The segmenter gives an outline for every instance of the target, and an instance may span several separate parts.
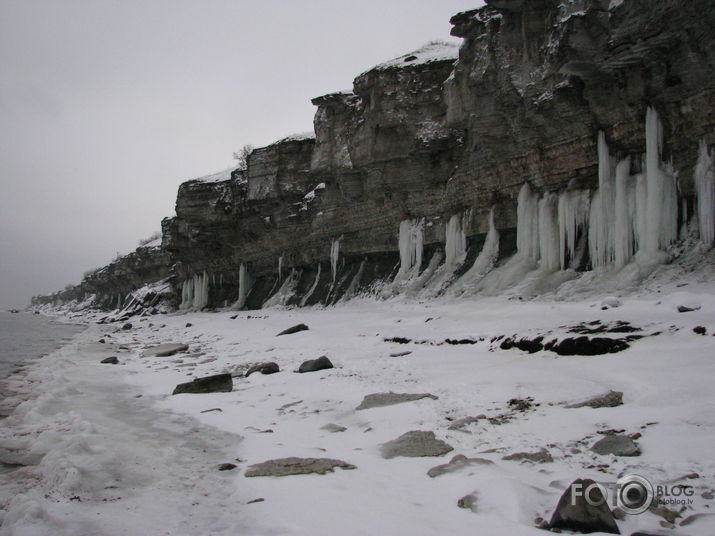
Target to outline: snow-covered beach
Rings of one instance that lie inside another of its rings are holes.
[[[93,325],[70,344],[11,378],[18,397],[27,399],[3,422],[0,452],[4,460],[25,465],[0,477],[4,535],[302,534],[542,534],[536,518],[549,519],[563,491],[577,477],[612,483],[625,474],[640,474],[654,483],[691,485],[690,505],[667,505],[668,510],[626,516],[618,522],[621,533],[713,534],[712,495],[715,489],[713,360],[715,353],[715,289],[706,277],[615,300],[596,298],[573,302],[511,300],[505,297],[427,302],[356,300],[336,307],[148,316],[132,320],[129,330],[118,324]],[[584,326],[609,339],[637,335],[622,352],[591,356],[500,348],[505,339],[564,338]],[[246,478],[248,466],[286,457],[338,459],[357,468],[326,473]],[[410,431],[432,432],[453,449],[439,456],[385,458],[380,446]],[[176,384],[223,372],[233,374],[233,392],[171,395]],[[589,449],[607,434],[630,435],[641,452],[638,456],[600,455]],[[356,409],[368,394],[387,393],[433,395],[380,407]],[[617,407],[565,407],[611,391],[624,393]],[[189,350],[166,357],[142,356],[148,347],[165,343],[185,343]],[[336,368],[303,374],[294,373],[303,361],[326,355]],[[242,377],[251,363],[276,362],[280,373]],[[480,459],[454,464],[428,475],[430,468],[449,463],[457,454]],[[276,334],[301,322],[310,329],[281,337]],[[101,359],[116,355],[119,365],[100,364]],[[222,464],[235,464],[232,470],[218,470]]]

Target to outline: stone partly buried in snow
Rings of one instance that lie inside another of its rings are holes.
[[[115,364],[115,365],[119,363],[118,358],[115,356],[111,356],[100,361],[101,364]]]
[[[430,431],[410,431],[393,440],[383,443],[380,447],[380,451],[383,458],[389,459],[400,456],[407,457],[416,457],[441,456],[453,450],[453,447],[443,441],[436,438],[434,433]]]
[[[276,335],[277,336],[287,335],[297,333],[301,331],[304,331],[309,330],[308,326],[302,323],[297,325],[296,325],[289,328],[281,332]]]
[[[564,407],[569,408],[576,408],[589,407],[593,408],[616,407],[623,404],[623,392],[610,391],[607,393],[596,396],[583,401],[569,404]]]
[[[356,469],[357,467],[342,460],[325,458],[309,458],[290,457],[270,460],[249,466],[245,473],[245,477],[276,476],[284,476],[306,474],[325,474],[329,472],[333,472],[336,467],[348,470]]]
[[[568,487],[561,497],[549,523],[550,529],[563,529],[583,533],[602,532],[614,534],[620,534],[616,521],[600,489],[592,479],[577,479]],[[586,501],[585,492],[588,488],[590,501]],[[600,503],[598,507],[589,502]]]
[[[302,373],[311,372],[334,368],[332,363],[326,356],[322,356],[318,358],[313,360],[308,360],[302,363],[299,368],[297,372]]]
[[[539,449],[539,451],[531,453],[527,452],[519,452],[504,456],[502,459],[509,461],[527,461],[535,463],[550,463],[554,461],[550,453],[545,448]]]
[[[142,357],[166,357],[174,355],[179,352],[187,351],[189,347],[185,344],[177,343],[164,343],[147,349],[142,353]]]
[[[449,463],[436,466],[428,470],[427,475],[433,478],[446,474],[456,472],[468,467],[478,465],[484,466],[485,465],[494,465],[494,463],[490,460],[482,458],[468,458],[463,455],[456,455],[451,459]]]
[[[260,372],[261,374],[268,375],[276,373],[280,371],[278,364],[274,362],[264,362],[252,366],[245,372],[245,377],[249,377],[252,373]]]
[[[636,443],[629,437],[625,435],[608,435],[595,443],[591,448],[592,451],[602,455],[612,454],[616,456],[639,456],[641,453],[640,449]]]
[[[193,393],[195,394],[221,392],[231,392],[233,388],[232,375],[227,373],[193,379],[193,381],[184,383],[177,385],[172,394]]]
[[[543,347],[547,350],[551,350],[560,355],[582,355],[587,356],[600,355],[608,353],[616,353],[629,348],[628,342],[622,339],[603,337],[594,337],[580,336],[582,337],[568,338],[564,339],[554,344],[548,344]]]
[[[387,393],[377,393],[366,395],[360,404],[356,408],[356,410],[361,410],[392,405],[400,403],[414,401],[426,398],[436,400],[439,398],[429,393],[397,393],[389,392]]]

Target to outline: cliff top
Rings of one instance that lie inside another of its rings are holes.
[[[456,60],[458,58],[459,48],[459,44],[442,41],[433,41],[428,43],[416,50],[375,66],[369,71],[376,70],[382,70],[408,67],[438,61]]]
[[[221,182],[226,181],[231,179],[231,173],[239,168],[236,165],[216,173],[201,177],[196,178],[190,180],[203,183],[210,183]]]

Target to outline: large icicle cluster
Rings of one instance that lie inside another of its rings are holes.
[[[200,310],[208,305],[209,295],[209,275],[205,273],[194,275],[192,278],[185,280],[182,286],[182,300],[180,306],[180,310]]]
[[[401,221],[399,229],[399,238],[400,268],[398,274],[399,279],[407,277],[414,272],[418,273],[422,263],[424,235],[423,232],[424,219],[409,219]]]
[[[697,198],[697,210],[700,238],[702,242],[708,245],[715,245],[715,154],[711,153],[703,139],[700,144],[699,155],[694,174],[694,180]]]
[[[449,220],[445,230],[445,266],[454,267],[464,262],[466,256],[467,246],[466,238],[463,223],[463,217],[465,220],[469,219],[469,214],[454,214]]]
[[[547,271],[579,267],[587,234],[591,268],[609,267],[621,268],[630,262],[637,253],[642,261],[658,260],[677,237],[678,208],[676,175],[671,164],[662,162],[662,127],[657,112],[649,107],[646,117],[646,140],[645,173],[631,175],[631,158],[627,157],[617,162],[612,158],[603,131],[598,134],[598,166],[599,188],[590,196],[590,191],[568,189],[559,194],[547,193],[539,199],[528,183],[523,184],[518,197],[517,222],[517,250],[522,259],[537,262],[540,269]],[[712,183],[712,159],[706,149],[701,148],[701,165],[695,173],[705,191]],[[713,210],[705,208],[699,218],[702,223]],[[709,195],[698,193],[699,200]]]

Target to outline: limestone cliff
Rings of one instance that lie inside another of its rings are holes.
[[[161,259],[175,289],[174,305],[255,307],[277,303],[304,305],[327,303],[368,290],[385,293],[384,283],[410,275],[437,295],[466,273],[486,271],[524,247],[523,234],[536,225],[562,243],[536,246],[535,266],[584,270],[600,263],[598,240],[606,240],[605,263],[617,258],[611,250],[626,247],[619,257],[625,263],[646,242],[644,229],[630,231],[633,237],[602,238],[587,226],[589,217],[601,226],[608,213],[609,195],[628,209],[647,198],[637,193],[608,194],[609,181],[633,192],[646,182],[646,114],[650,107],[653,119],[652,161],[667,171],[675,192],[668,210],[681,227],[696,213],[694,174],[699,158],[703,169],[713,165],[707,148],[715,143],[715,17],[710,0],[487,0],[487,7],[454,15],[452,34],[464,39],[460,49],[436,42],[358,75],[351,90],[315,98],[314,135],[293,136],[252,152],[247,169],[209,180],[192,180],[179,187],[175,217],[164,220]],[[531,195],[540,217],[527,224],[524,214]],[[576,192],[587,202],[571,206],[562,198],[565,191]],[[562,205],[582,211],[565,222]],[[522,213],[520,248],[517,228],[517,212]],[[117,285],[135,284],[131,277]]]

